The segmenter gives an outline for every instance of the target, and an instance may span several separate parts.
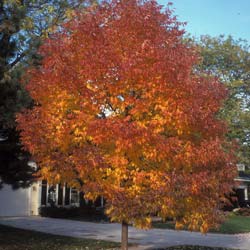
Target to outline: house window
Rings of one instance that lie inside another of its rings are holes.
[[[244,195],[245,201],[248,201],[248,190],[247,186],[244,190]]]
[[[48,190],[48,202],[51,206],[55,206],[56,204],[56,186],[52,185],[54,186],[50,186]]]
[[[64,204],[66,205],[70,205],[70,189],[67,185],[66,183],[65,188],[65,200]]]
[[[75,188],[70,188],[67,184],[63,185],[63,184],[52,185],[48,185],[47,181],[43,180],[41,184],[41,206],[68,206],[72,205],[75,206],[79,206],[79,191]]]
[[[99,196],[94,203],[95,207],[99,208],[103,208],[104,206],[104,200],[103,196]]]
[[[245,171],[245,165],[243,164],[237,164],[237,170],[240,171]]]
[[[77,189],[75,188],[71,188],[70,199],[71,206],[72,205],[78,205],[79,203],[79,193]]]
[[[61,206],[63,205],[63,186],[60,184],[58,184],[58,205]]]
[[[42,206],[46,206],[47,200],[47,181],[43,180],[42,182],[41,193],[41,204]]]

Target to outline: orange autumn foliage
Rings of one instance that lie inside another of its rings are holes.
[[[107,200],[106,211],[113,221],[131,222],[140,227],[146,228],[150,226],[152,214],[157,214],[163,218],[171,217],[175,219],[177,229],[187,225],[190,230],[198,229],[205,233],[217,221],[219,204],[225,193],[230,191],[235,171],[235,167],[230,144],[225,139],[226,125],[216,117],[226,95],[226,91],[216,78],[198,75],[193,68],[200,58],[195,50],[183,42],[183,31],[180,24],[168,9],[164,13],[155,1],[123,0],[114,0],[109,2],[105,1],[83,13],[76,13],[73,19],[64,25],[64,29],[54,35],[41,46],[40,53],[44,57],[41,67],[32,69],[27,72],[29,79],[27,88],[35,103],[33,108],[18,115],[17,119],[23,145],[34,157],[41,169],[40,174],[51,182],[67,182],[83,190],[87,199],[94,199],[101,194]],[[79,179],[85,184],[79,185]]]

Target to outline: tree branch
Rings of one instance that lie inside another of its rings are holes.
[[[20,54],[13,62],[9,64],[9,68],[11,69],[12,68],[19,62],[20,62],[20,60],[27,54],[24,52]]]

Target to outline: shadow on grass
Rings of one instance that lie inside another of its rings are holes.
[[[86,250],[115,249],[119,249],[120,245],[119,243],[87,239],[81,239],[63,236],[60,236],[43,233],[33,231],[14,228],[0,225],[0,250]]]

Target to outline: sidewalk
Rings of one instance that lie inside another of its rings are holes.
[[[129,226],[129,242],[134,243],[138,245],[137,249],[139,250],[164,247],[178,245],[199,245],[215,247],[226,247],[234,249],[250,250],[250,234],[227,235],[223,234],[213,234],[209,233],[205,235],[195,232],[179,231],[163,229],[139,230]],[[85,222],[61,219],[57,219],[41,217],[0,217],[0,224],[26,229],[49,233],[59,235],[104,240],[120,242],[121,227],[120,224],[112,223],[97,223]],[[135,249],[134,246],[131,250]]]

